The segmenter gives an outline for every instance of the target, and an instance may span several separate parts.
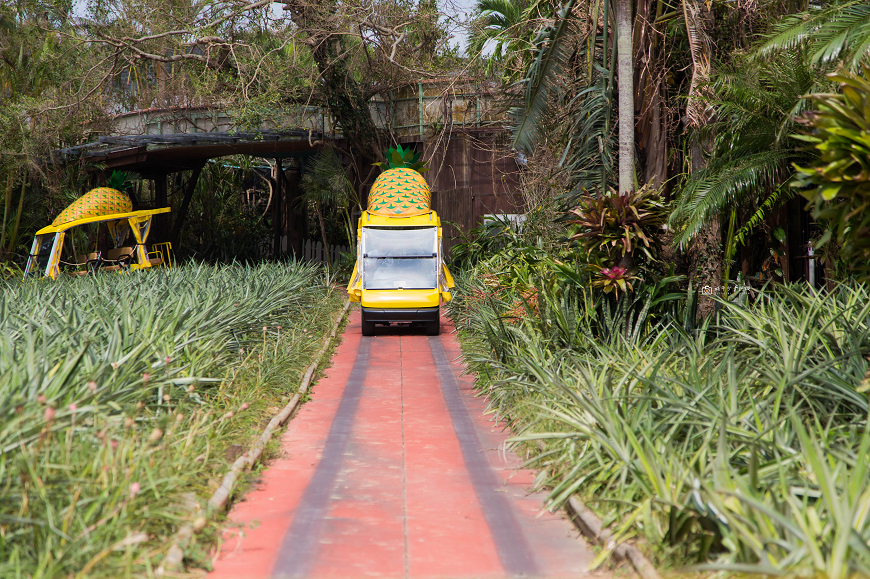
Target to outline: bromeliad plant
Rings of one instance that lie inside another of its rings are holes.
[[[621,194],[612,189],[605,194],[581,196],[578,206],[569,211],[570,218],[568,223],[575,227],[570,239],[579,242],[584,251],[586,260],[596,274],[594,285],[607,291],[631,291],[630,280],[635,279],[638,257],[647,263],[655,262],[657,249],[657,232],[665,221],[664,207],[659,192],[646,184],[642,189]]]
[[[638,277],[631,274],[627,268],[618,265],[611,267],[603,267],[592,265],[592,267],[597,270],[598,275],[592,282],[592,287],[600,288],[604,293],[619,292],[629,292],[634,289],[630,281],[639,279]]]

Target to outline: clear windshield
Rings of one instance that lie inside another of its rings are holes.
[[[40,277],[44,274],[44,270],[50,258],[51,252],[56,233],[51,235],[45,235],[37,236],[32,247],[32,253],[29,258],[25,273],[28,277]]]
[[[437,287],[437,228],[432,227],[424,228],[400,229],[393,228],[385,229],[363,228],[363,288],[368,289],[429,289]]]

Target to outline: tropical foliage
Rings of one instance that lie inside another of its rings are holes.
[[[813,216],[828,228],[818,245],[826,244],[833,236],[841,246],[841,255],[850,265],[852,270],[865,279],[870,279],[870,66],[864,66],[863,76],[843,71],[828,75],[829,79],[839,83],[841,93],[813,95],[813,99],[820,110],[806,113],[803,120],[812,127],[812,133],[800,137],[813,145],[821,156],[815,166],[807,168],[796,167],[798,172],[795,184],[814,207]]]
[[[638,249],[650,260],[656,259],[652,252],[657,241],[657,233],[664,221],[664,207],[659,193],[651,187],[647,186],[639,190],[621,194],[611,189],[608,193],[595,196],[586,196],[580,199],[580,204],[568,212],[570,217],[568,224],[575,226],[576,232],[569,239],[579,241],[587,254],[597,253],[610,263],[617,263],[628,257],[633,258]]]
[[[342,217],[341,221],[347,241],[352,247],[355,243],[355,234],[356,228],[352,221],[350,212],[355,207],[360,209],[360,203],[353,185],[348,178],[342,165],[334,149],[330,147],[325,147],[308,162],[305,174],[302,179],[302,186],[305,192],[300,200],[311,204],[317,217],[323,244],[328,247],[326,228],[326,210],[330,208],[337,211]]]
[[[829,294],[815,295],[800,287],[783,287],[723,300],[718,314],[699,327],[694,327],[696,297],[668,290],[677,280],[640,284],[616,301],[567,277],[533,286],[534,303],[524,297],[530,290],[515,288],[498,255],[468,273],[451,308],[463,336],[465,359],[478,374],[477,389],[489,398],[491,410],[517,433],[513,441],[531,452],[530,464],[541,468],[538,484],[548,490],[552,509],[576,494],[597,511],[621,538],[640,536],[652,547],[651,553],[662,565],[698,565],[697,569],[845,578],[870,571],[866,543],[870,537],[868,470],[868,356],[870,346],[870,296],[866,287],[841,287]]]
[[[773,209],[795,194],[788,186],[794,172],[791,163],[805,161],[813,156],[800,147],[793,135],[799,128],[796,118],[810,107],[806,95],[818,87],[821,76],[808,65],[804,51],[795,49],[774,60],[756,62],[751,68],[741,61],[717,73],[713,87],[716,97],[710,103],[715,111],[715,121],[705,128],[705,134],[711,135],[714,141],[711,158],[707,166],[691,174],[681,188],[672,208],[670,224],[675,233],[674,243],[685,246],[714,216],[744,215],[728,245],[742,243]]]
[[[826,67],[841,63],[858,72],[862,64],[870,63],[870,6],[863,0],[840,0],[826,4],[820,8],[813,7],[807,10],[787,15],[773,25],[771,32],[758,49],[758,54],[762,57],[797,48],[807,51],[811,64]]]
[[[534,36],[552,8],[548,3],[539,1],[511,0],[480,0],[476,6],[471,32],[468,39],[467,53],[473,57],[484,57],[486,76],[498,76],[503,83],[509,84],[516,81],[525,74],[525,70],[534,54]]]

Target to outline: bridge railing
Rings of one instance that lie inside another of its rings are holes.
[[[473,127],[504,126],[509,120],[489,87],[444,81],[423,81],[413,83],[382,96],[378,94],[370,100],[369,106],[372,119],[378,128],[391,130],[396,137],[413,137],[424,139],[434,129],[449,127]],[[175,135],[233,131],[238,130],[233,112],[220,106],[199,105],[128,111],[115,115],[110,135]],[[299,104],[283,107],[264,113],[259,129],[269,131],[299,129],[335,138],[340,137],[340,130],[326,107]]]

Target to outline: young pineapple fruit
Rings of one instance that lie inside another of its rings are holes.
[[[421,173],[429,170],[419,161],[420,155],[409,149],[404,151],[400,144],[396,149],[390,149],[385,152],[386,163],[379,163],[375,165],[388,167],[376,180],[369,194],[368,210],[371,214],[393,216],[414,216],[430,212],[431,192]]]

